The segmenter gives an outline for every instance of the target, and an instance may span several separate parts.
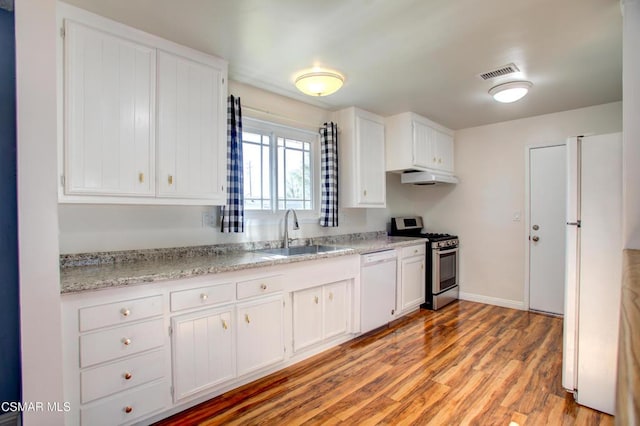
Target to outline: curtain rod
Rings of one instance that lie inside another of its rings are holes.
[[[322,127],[322,123],[317,124],[301,121],[294,119],[275,113],[265,110],[253,107],[246,105],[242,105],[241,108],[245,110],[266,115],[280,119],[285,120],[292,123],[296,123],[304,126],[315,131]]]

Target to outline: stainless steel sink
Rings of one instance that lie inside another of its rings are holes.
[[[314,245],[310,246],[300,246],[284,248],[265,249],[257,250],[254,252],[267,255],[270,257],[288,257],[301,255],[314,254],[342,251],[347,249],[342,247],[318,245]]]

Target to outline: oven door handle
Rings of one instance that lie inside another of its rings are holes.
[[[442,250],[438,249],[434,250],[437,254],[442,255],[453,253],[458,251],[458,247],[450,249],[444,250]]]

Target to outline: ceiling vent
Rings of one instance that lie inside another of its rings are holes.
[[[495,78],[509,75],[510,74],[515,73],[520,71],[518,67],[515,64],[511,63],[501,67],[488,71],[479,74],[479,77],[486,81]]]

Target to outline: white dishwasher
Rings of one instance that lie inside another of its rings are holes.
[[[362,255],[361,256],[361,304],[360,308],[361,332],[365,333],[388,323],[394,319],[396,292],[396,281],[397,255],[395,250],[386,250]]]

